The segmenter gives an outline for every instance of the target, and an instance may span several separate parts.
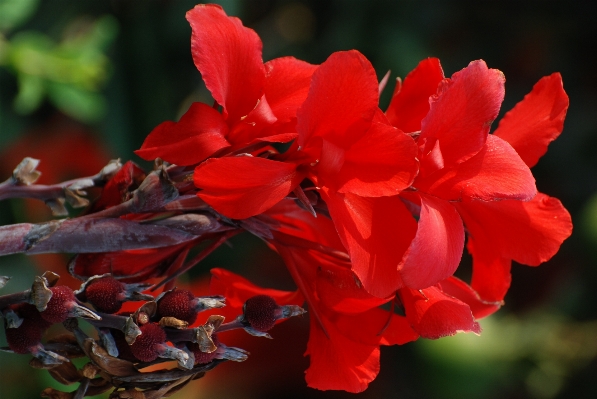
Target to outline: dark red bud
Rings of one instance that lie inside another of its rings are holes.
[[[30,352],[32,347],[36,346],[40,343],[44,333],[51,324],[42,318],[40,313],[34,305],[24,303],[11,306],[11,308],[16,314],[24,320],[18,328],[6,328],[6,339],[9,347],[16,353],[22,354]]]
[[[176,289],[165,294],[159,299],[157,313],[159,318],[164,317],[173,317],[188,322],[190,326],[196,321],[197,315],[197,311],[194,307],[195,303],[193,302],[195,297],[191,291]]]
[[[267,331],[273,327],[277,318],[276,313],[279,307],[273,298],[267,295],[258,295],[246,300],[244,307],[244,318],[254,329],[262,332]]]
[[[167,338],[165,331],[157,324],[153,323],[149,323],[139,327],[141,331],[141,335],[137,336],[134,343],[130,347],[131,351],[136,358],[144,362],[150,362],[154,360],[159,356],[160,348],[165,342]]]
[[[87,299],[98,311],[106,313],[115,313],[120,310],[122,303],[125,298],[125,285],[111,276],[109,276],[93,280],[85,289],[85,295]]]
[[[67,286],[56,286],[49,289],[52,291],[52,296],[47,305],[47,309],[40,313],[44,319],[52,323],[60,323],[66,320],[69,316],[69,314],[73,307],[76,303],[75,296],[72,289]]]

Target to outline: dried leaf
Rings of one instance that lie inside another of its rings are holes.
[[[26,157],[16,167],[13,172],[13,178],[18,184],[25,185],[30,185],[36,182],[39,177],[41,176],[41,172],[37,171],[36,169],[40,161],[34,158]]]
[[[159,322],[160,327],[170,327],[178,329],[186,329],[189,323],[185,321],[177,319],[178,318],[172,317],[162,317]]]
[[[96,376],[100,371],[100,370],[95,364],[91,363],[86,363],[81,370],[81,374],[86,378],[90,379],[94,379]]]
[[[72,399],[73,397],[73,393],[67,392],[62,392],[57,390],[53,388],[47,388],[42,391],[41,396],[42,397],[53,399]]]
[[[60,278],[60,275],[57,274],[51,271],[47,271],[43,273],[42,277],[46,279],[48,287],[52,287],[56,285]]]
[[[105,166],[102,169],[99,173],[99,179],[103,181],[105,181],[110,180],[122,167],[122,163],[121,165],[120,159],[113,159],[115,160],[110,160],[110,162]]]
[[[110,356],[105,349],[100,346],[91,338],[87,338],[84,342],[84,345],[86,352],[91,360],[100,368],[110,375],[115,376],[129,376],[139,373],[131,362]]]
[[[30,353],[41,362],[41,368],[49,369],[61,364],[71,362],[67,358],[51,351],[47,350],[40,344],[35,348]]]
[[[127,318],[123,332],[124,333],[126,342],[130,345],[132,345],[135,341],[138,336],[141,335],[141,332],[134,320],[133,315],[131,315],[131,316]]]
[[[0,289],[4,288],[10,279],[12,277],[6,276],[0,276]]]
[[[24,319],[20,318],[12,309],[8,308],[3,315],[5,320],[5,328],[19,328],[22,324],[24,320]]]
[[[144,393],[144,392],[136,390],[137,389],[126,389],[128,390],[121,391],[117,391],[112,393],[109,398],[112,399],[147,399],[147,398]]]
[[[54,199],[49,199],[45,201],[45,205],[49,207],[51,211],[53,216],[58,217],[65,217],[69,215],[67,208],[65,206],[65,198],[52,198]]]
[[[138,321],[140,315],[144,313],[150,318],[151,318],[156,314],[157,310],[157,302],[153,301],[149,301],[145,303],[133,314],[133,319],[137,321]],[[145,323],[141,323],[141,324],[145,324],[146,322]]]
[[[204,325],[210,325],[216,330],[218,329],[225,320],[225,317],[220,315],[210,315]]]
[[[77,369],[72,363],[68,362],[57,366],[49,370],[49,374],[57,381],[64,385],[69,385],[80,381],[82,378]]]
[[[31,298],[30,302],[35,305],[39,312],[46,310],[47,305],[52,296],[52,291],[48,288],[46,279],[42,277],[36,276],[31,290]]]
[[[108,390],[114,388],[111,382],[102,378],[97,378],[90,381],[89,386],[86,393],[87,396],[94,396],[102,394]]]
[[[209,325],[205,326],[206,325],[195,328],[196,334],[195,338],[200,350],[206,353],[211,353],[215,351],[217,347],[211,338],[211,336],[214,330],[213,326]]]
[[[80,208],[88,206],[90,202],[88,199],[82,197],[82,195],[86,195],[85,191],[71,189],[73,187],[69,187],[64,189],[65,198],[68,203],[74,208]],[[93,181],[89,180],[92,184],[93,187]]]

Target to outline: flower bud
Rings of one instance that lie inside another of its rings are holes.
[[[22,354],[31,352],[33,348],[37,347],[40,343],[44,333],[52,325],[42,318],[39,312],[33,304],[22,303],[9,307],[23,320],[18,328],[5,328],[7,344],[16,353]]]
[[[84,317],[98,320],[101,319],[100,317],[86,308],[78,304],[72,289],[66,286],[56,286],[50,288],[52,295],[45,310],[40,313],[45,320],[52,323],[60,323],[71,317]]]
[[[264,332],[269,330],[274,326],[279,314],[279,307],[273,298],[267,295],[258,295],[248,299],[244,305],[244,320],[249,323],[252,328],[258,331]]]
[[[151,362],[159,357],[160,347],[165,344],[166,338],[167,340],[166,334],[160,326],[154,323],[148,323],[139,327],[141,335],[137,336],[134,342],[130,347],[132,354],[139,360],[145,362]]]
[[[188,322],[190,326],[196,321],[198,313],[206,309],[217,308],[224,306],[224,298],[219,296],[209,297],[195,297],[193,293],[187,290],[175,289],[162,294],[157,300],[158,304],[157,314],[158,318],[167,317],[171,317]]]
[[[119,311],[123,303],[128,300],[135,301],[150,301],[154,300],[153,296],[139,293],[149,286],[146,284],[127,284],[119,281],[109,274],[99,276],[94,276],[88,279],[75,294],[80,300],[89,302],[93,305],[95,309],[101,312],[113,314]]]

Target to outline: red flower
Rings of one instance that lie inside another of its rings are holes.
[[[311,322],[310,336],[307,351],[310,358],[310,366],[305,375],[309,386],[322,390],[341,389],[353,392],[363,391],[376,376],[379,370],[380,346],[406,343],[419,337],[406,318],[383,310],[379,306],[392,300],[392,296],[379,299],[365,291],[351,270],[351,264],[337,235],[332,221],[324,217],[314,217],[297,206],[293,201],[284,200],[267,212],[266,216],[275,220],[279,224],[269,243],[283,258],[293,278],[308,303]]]
[[[402,285],[396,268],[414,235],[416,223],[403,204],[395,195],[410,185],[417,171],[416,148],[413,139],[388,124],[378,107],[378,82],[373,67],[359,52],[350,51],[332,54],[314,73],[308,97],[297,113],[297,130],[299,135],[296,147],[274,159],[250,157],[229,157],[208,160],[195,169],[195,184],[202,189],[198,195],[218,211],[229,217],[241,219],[263,212],[284,198],[305,178],[312,181],[324,199],[344,245],[348,250],[353,263],[353,269],[369,292],[380,297],[386,297]]]
[[[386,123],[378,108],[378,86],[374,68],[358,51],[334,53],[314,73],[309,94],[297,114],[298,146],[277,158],[281,160],[250,157],[228,157],[208,160],[195,169],[195,183],[201,190],[198,195],[218,211],[231,218],[242,219],[261,213],[277,203],[296,187],[304,178],[308,178],[317,186],[341,193],[349,193],[369,197],[376,197],[396,194],[410,184],[416,172],[415,146],[412,140]]]
[[[419,215],[417,233],[400,268],[406,287],[423,289],[450,276],[458,266],[464,241],[463,222],[469,234],[468,247],[474,258],[473,286],[485,301],[498,302],[502,300],[509,285],[511,260],[536,265],[552,257],[571,230],[570,217],[558,201],[536,193],[534,180],[528,168],[545,152],[547,144],[557,136],[561,130],[568,102],[558,74],[543,79],[526,99],[508,114],[494,135],[488,135],[490,123],[497,115],[503,96],[503,77],[499,71],[487,69],[483,61],[476,61],[450,79],[444,79],[439,62],[435,59],[424,60],[407,78],[402,88],[397,90],[387,112],[388,116],[397,127],[417,131],[421,169],[413,184],[417,192],[400,194]],[[427,104],[417,87],[427,94],[433,94]],[[433,86],[440,84],[436,95],[431,92]],[[423,116],[419,123],[415,120]]]
[[[352,308],[348,304],[363,304],[362,300],[351,301],[351,293],[360,290],[356,286],[349,288],[345,285],[350,280],[342,279],[336,280],[333,287],[335,276],[330,279],[329,270],[326,266],[316,279],[307,281],[311,290],[316,289],[318,293],[310,292],[312,298],[310,302],[311,327],[307,353],[310,357],[310,366],[306,373],[306,379],[309,386],[320,390],[340,389],[352,392],[362,392],[377,375],[379,368],[380,345],[404,344],[417,338],[417,334],[413,331],[405,318],[374,307],[364,311]],[[211,287],[211,294],[221,294],[227,296],[227,308],[232,307],[232,314],[240,312],[243,302],[253,295],[262,294],[273,296],[278,304],[300,304],[298,292],[287,292],[257,287],[241,277],[220,269],[214,269]],[[310,274],[317,271],[316,265],[320,265],[314,252],[290,249],[280,251],[287,262],[294,262],[286,256],[292,256],[300,265],[301,271]],[[335,303],[349,313],[338,312],[326,305]],[[328,294],[332,295],[319,300],[312,294]],[[368,295],[361,289],[362,295]],[[339,300],[345,303],[335,302]]]
[[[164,122],[152,131],[136,154],[148,161],[160,157],[169,162],[180,165],[191,165],[196,164],[217,153],[236,151],[257,141],[288,142],[297,136],[285,126],[294,124],[296,110],[306,96],[314,66],[291,57],[279,58],[264,64],[262,60],[262,42],[252,29],[244,27],[238,18],[228,17],[219,5],[198,5],[186,14],[192,29],[191,48],[194,62],[217,105],[222,106],[222,113],[204,103],[194,103],[178,122]]]
[[[529,201],[476,202],[456,205],[469,231],[468,249],[473,256],[473,274],[472,285],[485,300],[498,301],[503,299],[510,284],[510,268],[512,260],[531,266],[536,266],[548,260],[557,253],[561,244],[572,233],[572,223],[570,215],[558,199],[539,193]],[[541,79],[527,96],[504,116],[494,134],[510,143],[529,167],[534,166],[547,149],[548,144],[560,135],[569,102],[563,87],[560,73],[555,73]]]

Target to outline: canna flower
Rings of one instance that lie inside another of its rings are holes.
[[[260,144],[262,148],[269,142],[289,142],[297,136],[292,132],[296,111],[306,96],[311,76],[316,67],[292,57],[277,58],[264,64],[262,58],[262,41],[252,29],[244,27],[238,18],[227,16],[219,5],[198,5],[187,13],[186,17],[192,28],[191,49],[193,60],[215,102],[214,107],[198,102],[194,103],[178,122],[165,122],[156,127],[148,136],[136,154],[149,161],[159,157],[170,163],[184,166],[197,164],[214,155],[240,151],[251,145]],[[221,114],[216,107],[222,107]]]
[[[194,176],[195,185],[202,190],[197,194],[217,211],[231,218],[242,219],[262,213],[277,203],[291,192],[306,178],[323,192],[346,193],[367,197],[375,197],[392,195],[409,186],[417,171],[416,148],[412,139],[386,123],[378,107],[378,84],[374,69],[365,57],[356,51],[334,53],[314,72],[309,94],[297,113],[297,144],[287,152],[273,159],[245,156],[210,159],[197,167]]]
[[[402,276],[408,288],[423,289],[451,276],[458,266],[464,242],[464,228],[468,234],[468,248],[474,259],[472,286],[485,302],[501,302],[509,286],[511,259],[526,264],[537,265],[551,258],[571,232],[571,218],[558,200],[537,192],[530,169],[546,151],[547,144],[558,136],[562,129],[568,103],[559,74],[543,78],[528,96],[505,116],[495,134],[489,134],[490,123],[497,117],[504,93],[504,79],[500,71],[488,69],[483,61],[475,61],[449,79],[444,79],[439,60],[430,58],[422,62],[405,80],[404,85],[398,84],[386,114],[391,123],[415,136],[419,147],[420,171],[413,184],[414,191],[401,193],[401,198],[419,213],[417,232],[400,267]]]

